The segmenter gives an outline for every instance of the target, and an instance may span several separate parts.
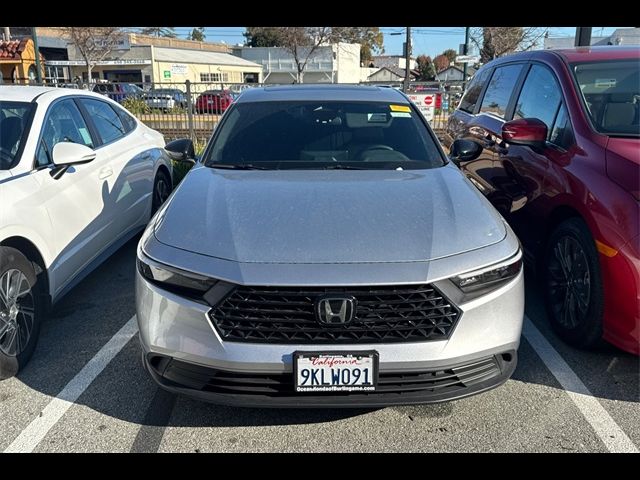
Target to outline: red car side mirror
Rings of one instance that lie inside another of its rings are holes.
[[[545,123],[538,119],[534,118],[526,118],[509,121],[502,126],[502,139],[509,144],[519,145],[523,145],[540,148],[545,145],[547,136],[547,127]]]

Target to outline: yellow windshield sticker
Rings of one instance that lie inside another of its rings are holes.
[[[409,106],[407,105],[390,105],[390,110],[393,112],[406,112],[410,113],[411,111]]]

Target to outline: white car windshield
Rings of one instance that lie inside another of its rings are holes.
[[[34,106],[32,103],[20,102],[0,101],[0,170],[5,170],[13,168],[19,159],[19,154],[26,139],[28,126]]]

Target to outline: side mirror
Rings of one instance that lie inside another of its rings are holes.
[[[90,162],[96,158],[96,153],[90,148],[84,145],[70,142],[59,142],[54,147],[52,153],[54,167],[50,171],[50,175],[56,180],[60,178],[71,166]]]
[[[87,163],[95,159],[97,154],[90,148],[84,145],[70,142],[59,142],[54,147],[52,152],[53,162],[56,167],[68,166],[73,165]]]
[[[179,139],[166,144],[165,149],[173,160],[188,163],[195,165],[195,149],[192,141],[187,138]]]
[[[450,149],[450,153],[449,158],[457,165],[461,162],[465,162],[474,160],[479,157],[483,149],[481,145],[474,141],[463,139],[456,139],[453,143]]]
[[[535,148],[541,148],[545,146],[547,135],[547,127],[545,123],[538,119],[534,118],[526,118],[509,121],[502,126],[502,139],[507,143],[515,145],[520,145],[529,146]]]

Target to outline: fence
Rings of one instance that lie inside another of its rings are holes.
[[[121,104],[148,126],[162,133],[167,141],[188,137],[201,147],[208,141],[222,114],[231,103],[243,90],[261,85],[253,83],[241,84],[213,82],[209,83],[194,83],[188,81],[180,83],[95,83],[90,88],[94,91],[104,94]],[[462,81],[449,81],[445,82],[413,82],[408,93],[416,102],[427,118],[433,130],[440,135],[446,127],[450,113],[455,109],[462,95]],[[400,89],[403,85],[399,82],[385,83],[363,83],[359,85],[375,85]],[[87,88],[73,83],[56,85],[67,88]],[[430,96],[429,105],[418,103]]]
[[[189,137],[197,144],[204,145],[219,122],[220,117],[241,91],[257,84],[201,83],[184,82],[180,83],[172,83],[164,82],[141,84],[117,83],[96,84],[92,89],[107,96],[121,104],[148,126],[162,133],[167,141],[179,138]]]

